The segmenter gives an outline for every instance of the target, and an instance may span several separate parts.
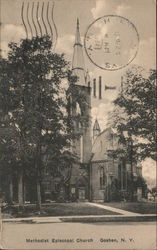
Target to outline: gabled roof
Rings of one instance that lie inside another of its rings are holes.
[[[92,162],[99,161],[103,161],[107,160],[107,156],[108,150],[114,150],[118,148],[119,147],[118,142],[118,137],[117,135],[113,133],[112,128],[108,128],[104,130],[97,136],[97,137],[94,142],[92,149],[92,154],[93,156],[91,160]]]

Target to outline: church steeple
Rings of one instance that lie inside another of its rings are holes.
[[[90,84],[90,76],[87,68],[85,79],[88,86],[89,88]]]
[[[73,75],[77,76],[78,78],[77,82],[76,84],[78,85],[87,86],[85,79],[85,67],[83,53],[83,47],[81,43],[80,33],[79,28],[79,20],[77,17],[76,37],[75,35],[75,39],[74,50],[73,56],[72,67]]]
[[[93,128],[93,140],[95,140],[100,133],[101,132],[99,124],[97,119],[96,118]]]

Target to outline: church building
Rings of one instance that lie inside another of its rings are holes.
[[[88,72],[85,67],[83,52],[83,46],[81,42],[79,24],[79,20],[77,20],[76,35],[75,39],[72,63],[72,74],[77,77],[75,83],[71,83],[67,91],[69,114],[73,123],[73,131],[74,137],[71,144],[71,150],[75,158],[75,160],[68,169],[63,171],[66,177],[64,181],[60,176],[54,177],[47,172],[44,175],[44,177],[41,182],[41,191],[43,199],[43,202],[52,201],[91,201],[98,202],[119,200],[128,196],[131,187],[133,186],[131,182],[133,180],[138,185],[134,186],[134,199],[138,195],[138,199],[142,197],[142,187],[138,179],[142,178],[142,169],[141,165],[132,165],[123,157],[114,157],[114,152],[119,148],[123,146],[119,144],[119,138],[110,127],[102,131],[101,130],[98,119],[96,119],[93,128],[92,124],[91,110],[92,106],[92,98],[98,98],[98,103],[102,101],[103,95],[102,91],[103,87],[103,81],[100,75],[97,83],[96,78],[91,81]],[[4,184],[4,190],[8,190],[5,195],[9,197],[9,191],[13,198],[13,202],[18,200],[18,186],[17,176],[11,176],[11,180],[8,179],[8,174],[6,174],[7,182],[0,172],[1,183]],[[36,198],[36,184],[34,181],[33,177],[30,176],[26,178],[25,177],[23,185],[24,194],[23,201],[35,202]],[[9,181],[14,185],[9,186]]]
[[[69,87],[69,100],[71,103],[71,113],[74,125],[74,133],[79,136],[73,140],[72,147],[72,151],[77,157],[77,163],[73,164],[72,169],[70,183],[70,196],[72,200],[76,200],[83,201],[87,200],[96,202],[118,200],[121,195],[125,197],[129,189],[131,172],[131,170],[135,181],[139,175],[142,177],[142,171],[141,166],[134,166],[132,171],[130,163],[119,157],[115,159],[113,152],[121,146],[118,141],[118,137],[112,130],[112,128],[108,128],[101,132],[97,118],[92,130],[91,111],[91,99],[92,95],[96,98],[96,79],[93,80],[93,86],[91,86],[89,75],[85,68],[83,53],[83,46],[81,42],[79,27],[79,22],[77,19],[77,24],[73,55],[72,68],[73,75],[77,77],[77,82]],[[102,79],[99,77],[98,85],[99,89],[99,95],[98,97],[101,102],[102,94]],[[135,197],[138,189],[134,190]],[[142,187],[138,187],[140,191]]]

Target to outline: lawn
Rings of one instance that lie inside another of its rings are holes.
[[[81,202],[77,203],[54,203],[46,205],[42,205],[41,214],[38,213],[36,209],[35,205],[29,205],[25,206],[24,211],[24,212],[19,214],[18,211],[17,207],[12,209],[12,215],[15,217],[20,217],[39,216],[66,216],[85,215],[115,215],[119,214],[117,213],[104,209],[89,205],[85,203],[79,203]]]
[[[113,215],[117,214],[117,213],[107,210],[93,206],[89,205],[85,203],[56,203],[54,204],[50,205],[52,206],[43,207],[44,211],[45,211],[50,215],[63,215],[65,216],[72,215],[70,216],[75,215]]]
[[[155,203],[147,202],[114,202],[116,203],[111,202],[109,203],[104,203],[102,204],[110,206],[112,207],[121,209],[132,212],[144,214],[156,214],[157,212],[157,205]]]

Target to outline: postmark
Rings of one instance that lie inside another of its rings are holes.
[[[137,30],[134,24],[127,19],[121,16],[113,15],[108,15],[101,17],[96,20],[92,23],[91,23],[87,29],[84,40],[84,45],[86,53],[91,62],[101,69],[108,70],[112,71],[121,69],[121,68],[125,67],[133,61],[136,56],[138,52],[139,44],[139,35]]]
[[[54,1],[34,1],[36,2],[28,1],[23,1],[21,8],[21,16],[22,24],[24,27],[27,40],[28,38],[32,39],[34,37],[41,37],[46,35],[50,36],[51,39],[53,43],[52,44],[52,49],[55,50],[56,45],[58,37],[58,33],[56,25],[54,19]]]

